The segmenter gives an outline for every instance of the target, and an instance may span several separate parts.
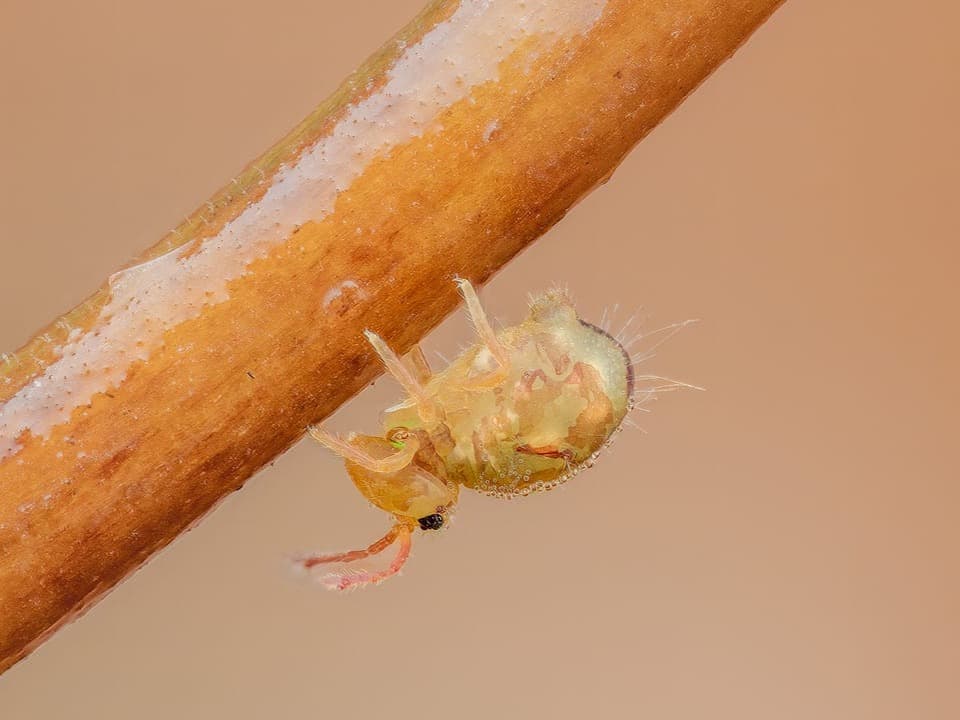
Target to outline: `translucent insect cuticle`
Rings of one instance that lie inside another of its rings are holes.
[[[494,332],[469,281],[457,280],[480,339],[441,371],[432,372],[418,347],[406,358],[398,358],[374,332],[365,333],[386,366],[411,396],[384,413],[384,436],[353,436],[345,441],[319,428],[311,428],[311,435],[346,460],[348,472],[361,493],[374,505],[395,517],[393,529],[365,550],[306,559],[310,565],[369,557],[397,544],[397,556],[388,569],[374,573],[347,570],[326,576],[325,585],[342,589],[378,583],[399,572],[409,553],[412,531],[439,530],[456,504],[460,486],[504,499],[555,489],[595,463],[601,451],[608,447],[635,403],[633,362],[626,348],[609,332],[578,317],[566,293],[554,289],[533,300],[528,318],[519,324]]]

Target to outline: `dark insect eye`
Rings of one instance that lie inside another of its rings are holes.
[[[444,520],[442,515],[438,513],[435,513],[419,519],[418,522],[422,530],[437,530],[441,528]]]

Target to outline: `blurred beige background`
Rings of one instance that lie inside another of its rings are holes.
[[[708,387],[663,397],[595,468],[558,492],[509,503],[467,494],[451,530],[419,541],[404,577],[373,590],[339,597],[289,573],[283,558],[295,550],[352,547],[374,538],[388,522],[356,493],[339,463],[317,446],[300,443],[93,609],[0,679],[1,718],[497,717],[790,718],[960,718],[960,461],[958,135],[960,124],[960,14],[954,2],[791,0],[752,40],[630,156],[614,177],[483,290],[485,303],[505,323],[521,318],[527,294],[560,280],[569,284],[587,318],[616,303],[630,311],[642,306],[650,328],[694,316],[704,320],[670,342],[648,368]],[[418,10],[422,0],[46,3],[5,0],[0,8],[0,349],[11,351],[42,325],[86,296],[111,272],[166,231],[311,109],[341,78]],[[338,429],[375,429],[377,414],[399,391],[384,380],[345,407],[331,422]],[[471,335],[459,312],[426,342],[449,355]]]

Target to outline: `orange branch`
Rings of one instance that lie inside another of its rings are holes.
[[[738,46],[777,6],[780,0],[500,0],[491,4],[446,0],[432,4],[305,121],[132,267],[113,275],[95,295],[0,363],[0,669],[6,668],[167,543],[301,436],[308,423],[321,419],[368,383],[379,370],[361,332],[372,327],[400,351],[408,348],[453,309],[458,299],[451,279],[455,273],[481,283],[609,176],[625,154]]]

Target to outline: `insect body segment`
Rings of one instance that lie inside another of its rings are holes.
[[[456,502],[460,485],[506,498],[556,486],[589,464],[623,420],[630,408],[634,382],[630,357],[618,341],[604,331],[579,319],[567,295],[551,291],[533,301],[528,317],[518,325],[494,332],[469,281],[457,280],[480,339],[443,370],[432,374],[418,347],[403,361],[376,335],[368,331],[366,335],[388,369],[408,393],[407,399],[383,413],[383,437],[353,436],[345,441],[314,426],[310,435],[345,459],[348,472],[359,490],[372,503],[395,517],[392,531],[365,550],[303,559],[306,567],[333,562],[356,562],[399,543],[399,554],[388,569],[378,573],[344,572],[327,575],[325,583],[340,589],[379,582],[399,571],[409,552],[412,531],[439,529]]]

